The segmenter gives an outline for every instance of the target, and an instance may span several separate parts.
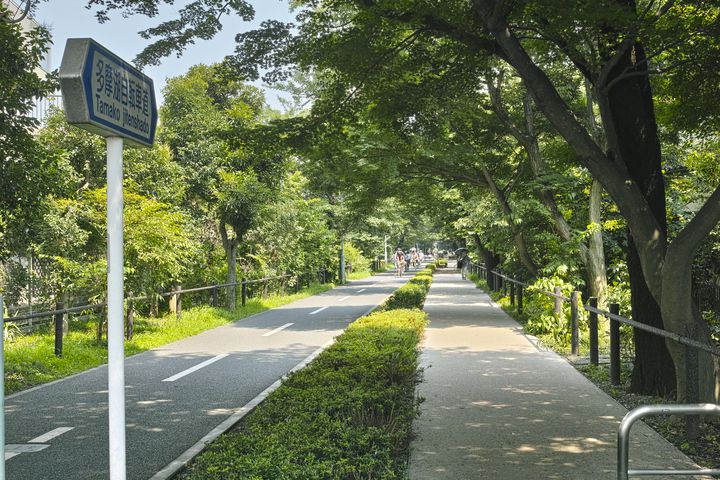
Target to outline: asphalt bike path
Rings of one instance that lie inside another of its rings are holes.
[[[458,273],[444,273],[440,268],[435,274],[424,308],[430,320],[422,347],[421,363],[425,369],[423,382],[418,387],[419,395],[426,398],[414,426],[417,437],[411,445],[410,480],[475,479],[511,480],[530,479],[596,480],[616,478],[616,436],[619,423],[627,410],[584,377],[562,357],[539,346],[536,340],[523,334],[522,328],[469,280],[462,280]],[[630,468],[679,469],[697,468],[686,456],[640,421],[632,430],[630,448]],[[651,478],[681,478],[676,476],[655,476]]]
[[[328,344],[352,322],[376,306],[411,277],[412,273],[401,278],[389,273],[384,273],[288,304],[150,351],[127,358],[125,362],[127,446],[127,479],[146,480],[163,471],[210,432],[231,417],[292,369]],[[73,479],[107,479],[108,472],[107,366],[103,366],[60,381],[6,397],[6,467],[8,480]]]

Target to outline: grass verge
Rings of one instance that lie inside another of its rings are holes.
[[[107,346],[97,344],[96,337],[97,320],[84,322],[73,322],[63,341],[63,357],[54,356],[54,337],[49,324],[43,329],[28,335],[17,334],[13,340],[5,343],[5,391],[9,394],[76,373],[107,363]],[[238,307],[234,312],[220,308],[200,306],[184,310],[180,321],[173,314],[158,318],[139,317],[135,319],[135,334],[133,339],[125,342],[126,357],[220,326],[331,289],[332,285],[315,284],[295,294],[271,296],[263,299],[250,299],[244,307]]]
[[[425,313],[420,310],[430,284],[426,278],[399,288],[379,310],[352,323],[336,341],[304,369],[291,375],[232,431],[222,436],[202,453],[179,478],[187,480],[282,479],[295,480],[372,478],[377,479],[406,478],[413,419],[417,416],[419,401],[413,393],[421,375],[418,369],[418,345],[427,321]],[[410,308],[393,308],[399,303],[391,299],[400,297]],[[421,295],[402,293],[419,289],[425,292]],[[426,276],[431,270],[418,272]]]
[[[358,280],[362,279],[367,278],[373,275],[373,272],[369,271],[353,271],[347,275],[347,280]]]

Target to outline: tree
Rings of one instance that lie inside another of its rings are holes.
[[[55,78],[51,75],[45,78],[37,74],[43,57],[49,52],[50,40],[48,31],[42,27],[23,33],[19,24],[6,22],[5,17],[8,13],[3,3],[0,7],[0,80],[0,192],[0,259],[7,258],[10,249],[17,252],[26,249],[28,223],[42,215],[42,197],[54,189],[52,178],[58,167],[33,136],[39,122],[31,115],[35,99],[46,96],[55,89]]]
[[[237,261],[238,247],[249,230],[256,225],[265,206],[273,200],[273,191],[282,175],[284,163],[283,150],[272,143],[270,139],[254,130],[261,121],[265,106],[262,96],[256,88],[223,77],[215,66],[198,65],[190,69],[186,75],[170,79],[165,91],[165,105],[160,109],[163,128],[159,136],[162,141],[168,144],[175,158],[182,167],[187,184],[186,204],[195,211],[196,218],[215,223],[226,256],[228,284],[237,282]],[[229,309],[235,309],[235,289],[230,289],[226,304]]]
[[[307,2],[296,35],[290,27],[267,23],[264,30],[242,34],[234,62],[245,75],[258,75],[257,64],[278,66],[268,78],[280,76],[293,64],[320,70],[333,68],[335,82],[328,88],[336,93],[335,104],[349,105],[365,95],[372,96],[385,65],[417,42],[423,45],[425,55],[435,50],[454,49],[462,66],[481,64],[491,58],[505,62],[520,76],[539,110],[575,152],[578,163],[598,179],[625,217],[637,255],[636,263],[630,250],[630,269],[638,289],[638,274],[642,272],[648,294],[642,304],[659,303],[665,328],[708,342],[707,327],[701,320],[691,298],[691,260],[699,245],[720,218],[720,189],[714,191],[700,211],[670,243],[667,235],[660,150],[649,77],[651,60],[694,48],[682,40],[697,35],[708,48],[693,69],[706,73],[719,54],[718,47],[707,41],[715,30],[716,7],[701,1],[699,5],[704,14],[699,22],[675,21],[671,18],[687,19],[696,7],[690,2],[670,2],[660,5],[618,1],[597,5],[579,1],[572,5],[548,0],[521,4],[476,0],[472,4],[432,5],[420,1],[402,2],[363,0],[350,5],[318,7],[318,2]],[[607,150],[603,149],[573,113],[558,84],[543,67],[541,60],[546,55],[562,56],[592,83],[607,139]],[[647,368],[646,388],[667,391],[674,364],[679,398],[684,400],[687,382],[683,348],[668,342],[674,362],[663,362],[664,343],[652,336],[652,346],[637,335],[637,361]],[[700,370],[701,400],[715,399],[714,363],[710,355],[701,354]],[[637,312],[638,320],[657,324],[660,315],[642,316]],[[353,47],[352,63],[340,51]],[[634,305],[639,305],[643,294],[636,289]],[[676,66],[663,72],[669,76],[678,71]],[[441,63],[435,67],[452,68]]]

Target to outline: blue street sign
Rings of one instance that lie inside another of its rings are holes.
[[[123,137],[130,145],[143,146],[153,146],[157,122],[157,109],[153,81],[141,72],[93,40],[87,39],[68,39],[60,68],[59,74],[64,106],[69,123],[106,137]]]

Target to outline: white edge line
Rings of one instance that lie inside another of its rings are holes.
[[[163,379],[162,382],[173,382],[198,370],[199,370],[228,356],[230,354],[221,354],[200,363],[192,367],[182,371],[170,377]]]
[[[30,388],[5,396],[5,401],[60,383],[107,367],[107,363],[83,371],[78,372],[50,382],[34,386]],[[195,335],[181,339],[140,352],[136,354],[125,357],[125,361],[143,355],[150,355],[160,349],[164,349],[172,345],[186,340],[195,336],[200,335],[211,330],[206,330]],[[278,307],[271,309],[256,313],[221,326],[231,325],[251,319],[276,310],[283,307]]]
[[[336,338],[332,338],[316,350],[294,367],[285,375],[273,383],[254,398],[217,426],[195,444],[184,452],[178,457],[150,478],[150,480],[165,480],[171,478],[183,468],[209,444],[218,437],[229,430],[245,416],[255,408],[281,385],[282,381],[290,374],[303,368],[334,342]]]
[[[356,293],[361,293],[367,289],[365,288],[361,289]]]
[[[330,307],[326,306],[324,307],[322,307],[314,311],[309,313],[309,315],[314,315]]]
[[[107,364],[104,364],[79,372],[45,383],[28,388],[5,396],[5,400],[9,400],[17,397],[22,396],[47,387],[87,374],[100,369],[107,368]],[[165,348],[173,344],[192,338],[191,336],[163,345],[125,357],[125,361],[143,355],[149,355],[153,352],[161,348]],[[240,319],[226,325],[231,325],[238,322],[247,320],[284,307],[279,307],[254,314]],[[379,274],[374,276],[389,276],[390,272],[386,272],[388,275]],[[369,286],[374,287],[383,282],[379,282]],[[357,282],[359,280],[351,280],[347,283]],[[200,335],[206,331],[198,333]],[[322,293],[318,293],[317,295],[322,295]]]
[[[263,401],[266,397],[280,386],[282,381],[287,375],[303,368],[324,350],[335,342],[335,338],[332,338],[311,354],[282,377],[271,385],[249,402],[238,410],[178,457],[150,478],[149,480],[166,480],[172,478],[181,470],[211,442],[230,429]],[[392,294],[388,294],[378,305],[371,307],[364,313],[359,318],[366,316],[385,301]]]
[[[347,296],[343,297],[337,300],[339,302],[341,302],[350,298],[352,297],[350,296]]]
[[[74,429],[74,427],[59,427],[52,430],[31,440],[28,441],[28,443],[46,443],[52,439],[57,437],[69,431]]]
[[[295,323],[286,323],[286,324],[279,327],[269,332],[267,332],[261,335],[261,336],[265,337],[270,336],[281,331],[286,328],[293,325]]]

